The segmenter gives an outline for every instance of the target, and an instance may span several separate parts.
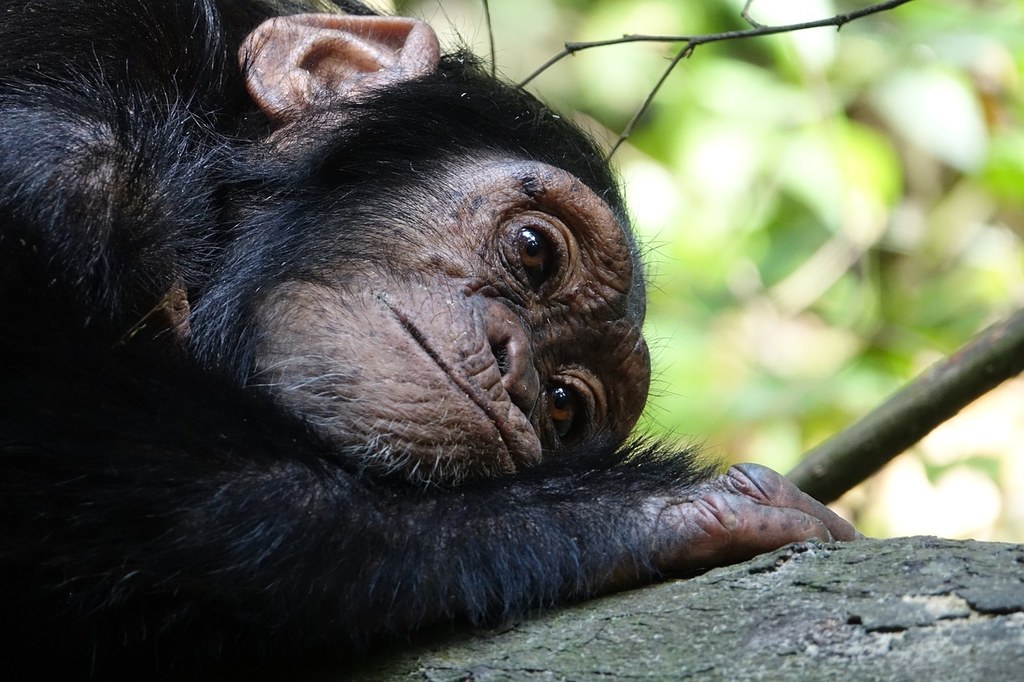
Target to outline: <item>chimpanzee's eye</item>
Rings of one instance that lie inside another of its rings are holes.
[[[574,388],[560,384],[556,384],[547,391],[547,403],[549,415],[554,426],[555,431],[561,440],[573,434],[582,423],[584,418],[584,410],[582,398]]]
[[[556,263],[556,253],[548,239],[540,230],[528,227],[520,229],[518,240],[518,255],[523,268],[531,285],[536,288],[540,287],[554,272]]]

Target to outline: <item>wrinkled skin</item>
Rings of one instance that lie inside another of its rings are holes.
[[[280,286],[261,304],[257,381],[271,388],[290,407],[312,420],[331,440],[356,446],[372,439],[382,447],[370,466],[440,482],[507,474],[538,463],[595,433],[621,440],[633,427],[644,405],[649,381],[649,360],[636,310],[629,307],[633,284],[631,243],[609,207],[574,177],[547,165],[482,159],[452,171],[451,183],[433,187],[413,201],[417,229],[385,263],[369,263],[358,271],[324,272],[321,283],[291,282]],[[556,386],[572,391],[578,401],[572,421],[559,436],[545,395]],[[524,228],[544,240],[548,254],[541,275],[530,278],[519,252]],[[352,368],[339,377],[336,368]]]
[[[681,499],[664,501],[663,505],[655,505],[654,522],[658,545],[655,564],[667,571],[677,571],[682,568],[698,568],[722,561],[729,563],[744,560],[792,542],[815,540],[823,542],[855,540],[862,537],[852,526],[825,506],[803,493],[789,481],[767,467],[754,464],[742,464],[731,467],[727,473],[701,485]]]

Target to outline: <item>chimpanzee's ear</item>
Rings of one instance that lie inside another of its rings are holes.
[[[336,98],[352,98],[371,90],[433,72],[437,68],[440,50],[437,37],[429,26],[417,20],[398,17],[304,14],[270,19],[255,29],[242,44],[239,55],[250,95],[265,113],[278,123],[287,123],[312,104]]]

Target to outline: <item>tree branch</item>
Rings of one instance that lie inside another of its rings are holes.
[[[833,501],[846,491],[867,478],[896,456],[979,397],[1024,370],[1024,309],[1005,320],[987,329],[953,355],[937,363],[857,422],[810,451],[787,476],[807,493],[825,503]]]
[[[688,42],[675,56],[664,71],[643,102],[637,109],[606,155],[605,160],[608,162],[621,145],[629,138],[638,122],[650,106],[658,92],[678,63],[683,59],[689,57],[696,47]]]
[[[638,42],[681,42],[686,43],[679,52],[692,52],[697,46],[708,43],[748,38],[822,27],[835,27],[839,29],[844,25],[859,18],[893,9],[913,0],[887,0],[863,8],[824,19],[785,25],[769,26],[759,24],[748,29],[693,36],[679,35],[656,35],[634,34],[625,35],[619,38],[596,41],[576,42],[565,42],[563,50],[548,60],[528,76],[519,84],[522,88],[552,66],[566,57],[585,50],[606,46]]]
[[[746,0],[743,8],[741,11],[741,16],[752,28],[759,28],[763,26],[763,24],[761,24],[752,18],[750,14],[751,5],[756,1],[754,0]]]
[[[586,49],[636,42],[684,42],[644,101],[636,111],[611,148],[606,158],[610,159],[615,152],[631,135],[636,125],[648,108],[659,90],[670,74],[681,60],[692,55],[697,46],[707,43],[755,37],[822,27],[834,27],[838,30],[845,24],[862,17],[892,9],[912,0],[889,0],[825,19],[777,26],[762,25],[750,17],[749,10],[753,0],[748,0],[740,14],[752,27],[748,29],[693,36],[625,35],[621,38],[584,42],[566,42],[562,51],[548,60],[520,83],[520,87],[524,87],[543,72],[564,58]]]
[[[496,61],[496,49],[493,26],[489,0],[483,0],[483,6],[485,17],[485,21],[488,33],[489,45],[490,67],[490,74],[492,78],[496,77],[497,70]]]

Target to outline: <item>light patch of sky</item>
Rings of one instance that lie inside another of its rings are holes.
[[[637,225],[647,236],[657,238],[663,235],[663,231],[671,229],[673,220],[678,216],[681,202],[678,189],[671,174],[662,166],[647,159],[639,158],[628,161],[622,169],[627,202]]]
[[[976,99],[963,81],[938,66],[924,70],[919,69],[897,72],[877,88],[874,94],[875,104],[886,120],[908,140],[954,167],[966,172],[976,169],[984,161],[987,150],[987,136],[982,112]]]
[[[791,0],[754,0],[747,14],[762,25],[782,25],[812,21],[831,17],[836,14],[835,4],[828,0],[802,0],[798,2]],[[832,26],[795,32],[787,35],[799,57],[806,67],[815,71],[820,71],[828,67],[835,58],[837,49],[837,32]],[[746,0],[732,0],[738,11],[743,8]]]

